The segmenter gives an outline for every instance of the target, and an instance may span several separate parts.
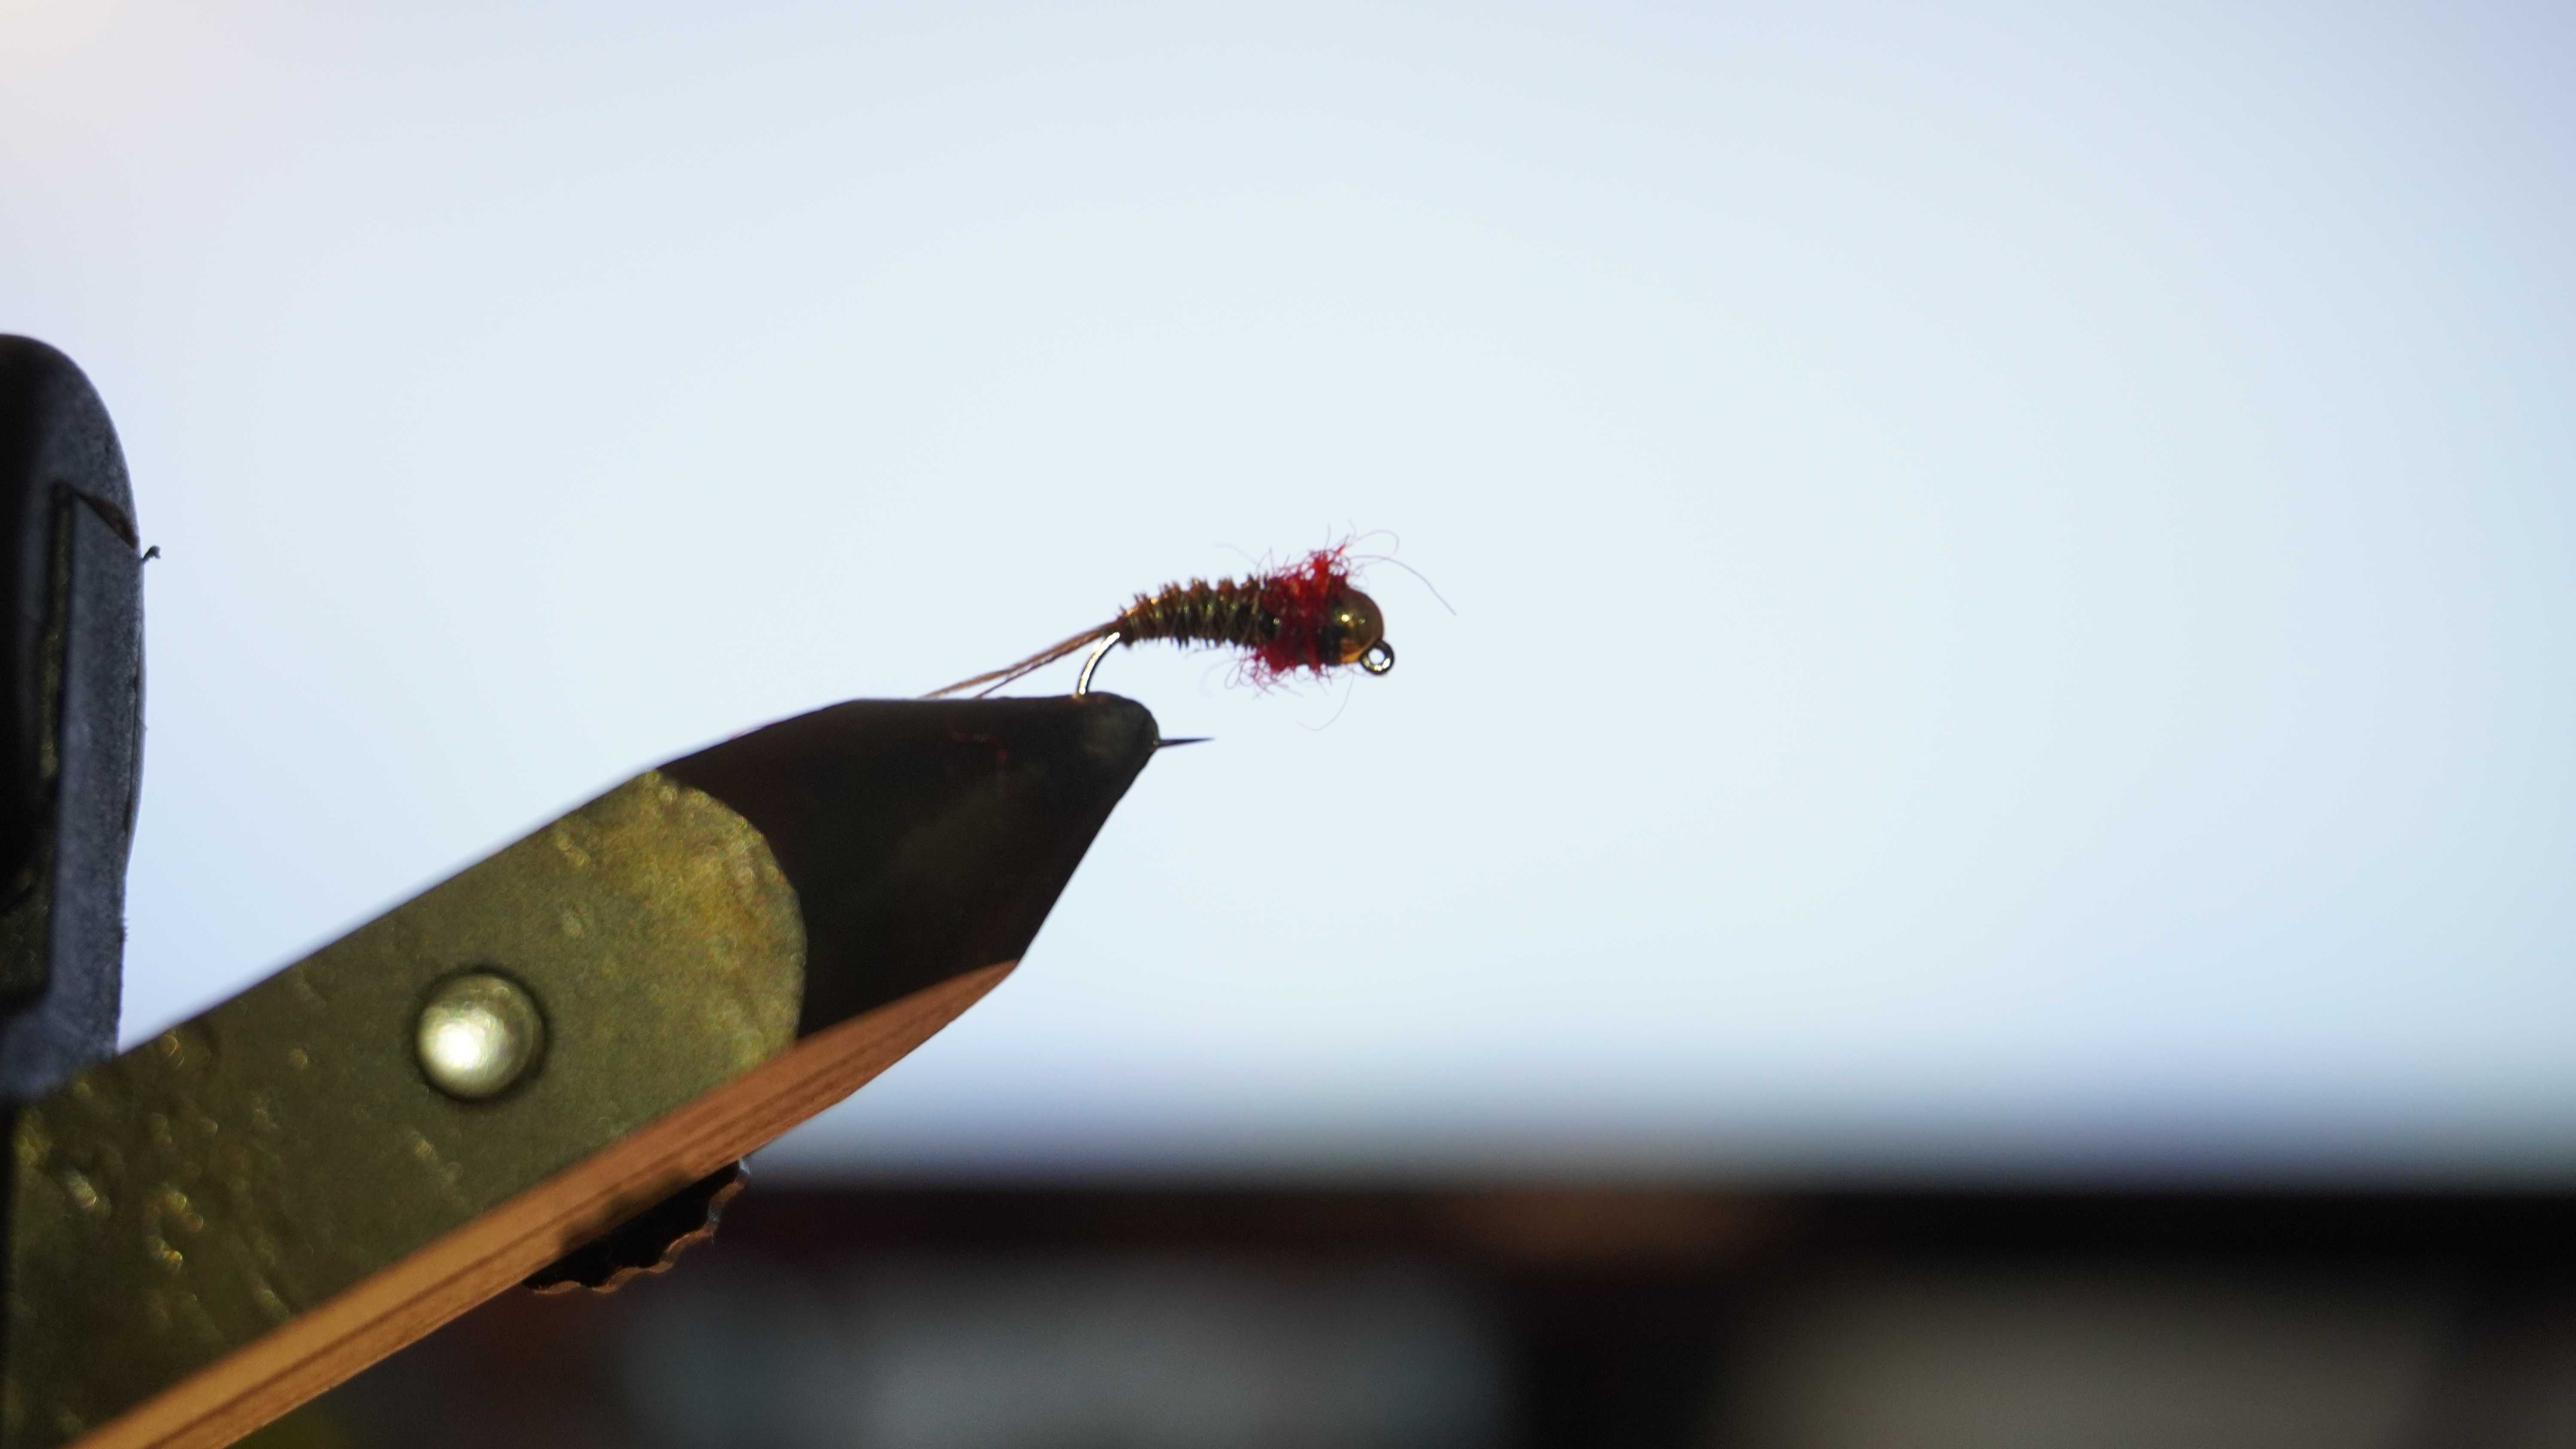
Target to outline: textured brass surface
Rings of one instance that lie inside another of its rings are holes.
[[[0,1444],[25,1449],[72,1439],[652,1121],[786,1051],[796,1034],[806,948],[796,899],[759,832],[721,802],[655,772],[633,780],[200,1017],[85,1073],[14,1121],[5,1399],[0,1399]],[[414,1057],[414,1022],[440,980],[475,966],[500,967],[535,996],[548,1028],[544,1055],[527,1078],[496,1101],[459,1102],[430,1086]]]

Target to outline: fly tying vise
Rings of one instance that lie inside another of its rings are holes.
[[[1391,671],[1396,656],[1384,637],[1383,618],[1374,600],[1352,585],[1347,542],[1311,553],[1290,567],[1215,582],[1193,579],[1138,598],[1115,618],[1004,668],[957,682],[924,697],[937,698],[972,690],[980,697],[1089,646],[1072,694],[1086,695],[1101,659],[1112,646],[1156,639],[1244,650],[1244,671],[1256,684],[1267,684],[1300,669],[1317,674],[1354,664],[1375,676]]]

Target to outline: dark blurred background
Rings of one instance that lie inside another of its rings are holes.
[[[254,1441],[269,1446],[881,1446],[885,1449],[1086,1449],[1778,1446],[1799,1449],[2018,1445],[2531,1448],[2576,1444],[2576,1282],[2565,1197],[2413,1194],[1910,1193],[1734,1194],[1624,1188],[1407,1192],[1120,1189],[755,1189],[674,1269],[603,1295],[512,1293],[362,1376]]]

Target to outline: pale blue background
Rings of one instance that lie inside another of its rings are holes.
[[[0,2],[0,324],[71,350],[120,420],[150,542],[151,742],[132,890],[129,1040],[206,1004],[624,775],[720,735],[847,696],[911,694],[1047,644],[1161,580],[1382,527],[1458,607],[1377,569],[1402,667],[1348,689],[1259,698],[1204,657],[1121,656],[1103,682],[1218,743],[1159,760],[1110,824],[1018,978],[882,1082],[772,1154],[803,1169],[996,1173],[2434,1175],[2575,1178],[2576,554],[2576,22],[2563,6],[432,5]]]

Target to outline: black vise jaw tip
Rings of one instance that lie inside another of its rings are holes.
[[[112,424],[90,381],[64,354],[34,339],[0,335],[0,1104],[35,1100],[114,1051],[121,987],[124,879],[135,816],[141,745],[141,562],[130,483]]]

